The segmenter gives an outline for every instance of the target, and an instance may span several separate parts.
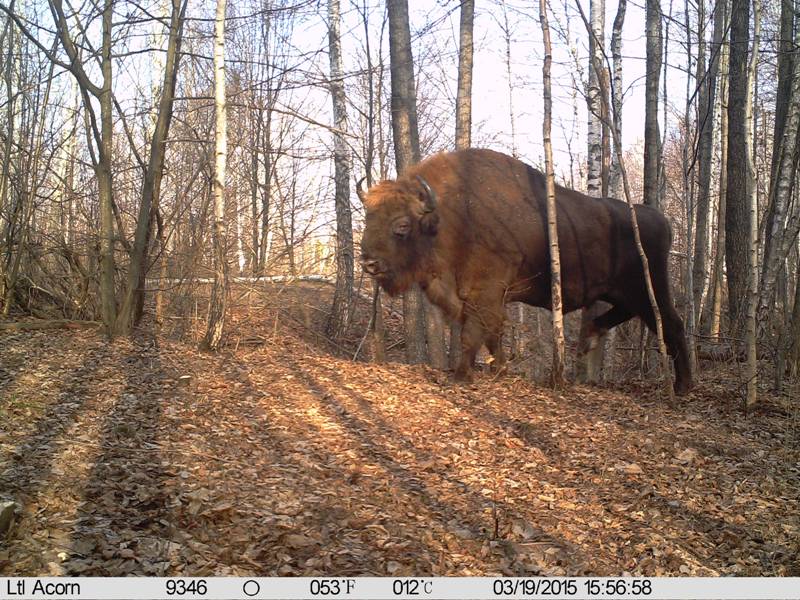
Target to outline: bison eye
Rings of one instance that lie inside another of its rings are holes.
[[[393,234],[399,238],[403,238],[407,237],[411,230],[411,220],[407,217],[403,217],[398,219],[393,223],[392,230]]]

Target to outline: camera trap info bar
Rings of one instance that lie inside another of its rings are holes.
[[[98,577],[77,578],[59,577],[0,578],[0,600],[169,600],[179,598],[193,598],[215,600],[346,598],[356,600],[421,599],[463,600],[478,599],[592,599],[712,600],[716,599],[745,600],[771,599],[800,600],[800,577],[786,578],[749,577],[735,578],[629,578],[555,577],[551,578],[459,577],[354,577],[350,578],[332,577],[274,577],[142,578]]]

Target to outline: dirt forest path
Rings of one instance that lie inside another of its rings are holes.
[[[484,374],[473,387],[452,386],[444,374],[422,367],[355,363],[325,355],[292,336],[215,355],[198,353],[193,346],[164,340],[119,340],[109,345],[95,331],[13,332],[0,335],[0,497],[14,498],[22,511],[0,547],[0,575],[413,575],[800,575],[800,435],[796,418],[768,404],[745,419],[735,395],[724,396],[703,387],[672,407],[657,399],[653,387],[625,392],[575,386],[561,395],[511,376],[496,381]]]

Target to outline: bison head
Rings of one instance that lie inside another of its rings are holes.
[[[364,271],[374,277],[384,290],[391,295],[397,295],[407,290],[418,278],[437,231],[438,223],[436,196],[424,179],[418,177],[413,180],[407,179],[380,182],[365,193],[359,181],[358,194],[366,208],[365,225],[361,246],[361,263]]]

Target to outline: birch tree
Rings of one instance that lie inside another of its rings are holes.
[[[213,180],[214,208],[213,231],[214,257],[214,280],[209,307],[206,333],[202,345],[207,350],[217,350],[220,345],[224,329],[228,292],[228,275],[225,206],[225,184],[227,153],[227,116],[225,66],[225,22],[226,0],[217,0],[215,22],[213,63],[214,67],[215,144],[215,166]]]
[[[747,85],[745,101],[745,127],[747,174],[750,184],[748,190],[750,195],[749,200],[748,263],[746,329],[745,334],[747,353],[747,406],[752,406],[757,400],[758,372],[757,358],[756,317],[758,297],[758,277],[759,273],[758,256],[758,192],[755,183],[754,131],[753,98],[759,54],[761,19],[761,0],[753,0],[753,16],[754,20],[752,49],[747,67]]]
[[[602,197],[607,194],[608,187],[607,174],[605,167],[605,149],[608,143],[607,132],[608,115],[603,112],[608,105],[608,98],[602,96],[603,90],[607,90],[607,85],[601,85],[601,78],[606,77],[606,69],[603,68],[605,31],[605,0],[591,0],[590,5],[589,64],[586,99],[588,112],[587,133],[587,194],[594,197]],[[598,380],[604,359],[607,338],[605,334],[589,348],[589,332],[594,319],[609,310],[610,305],[603,302],[595,302],[592,306],[581,311],[581,324],[577,365],[577,376],[580,381],[594,382]]]
[[[697,181],[696,221],[695,228],[692,278],[693,282],[693,298],[695,322],[699,322],[706,287],[708,268],[709,217],[711,213],[711,181],[714,135],[717,77],[719,69],[724,22],[725,0],[717,0],[713,10],[713,36],[709,54],[705,38],[705,0],[698,0],[698,44],[697,77],[699,88],[697,111],[698,144],[697,155],[698,172]]]
[[[684,211],[686,222],[687,256],[685,273],[688,305],[686,322],[689,351],[689,359],[693,370],[696,365],[696,356],[694,340],[696,321],[693,288],[693,255],[692,246],[694,230],[694,215],[695,179],[693,175],[693,164],[690,166],[689,149],[689,142],[692,125],[691,113],[693,100],[691,71],[693,59],[689,4],[688,0],[685,0],[684,5],[686,56],[685,102],[684,107],[683,132],[684,137],[681,152]],[[698,33],[698,39],[703,36]],[[702,6],[703,0],[698,3]]]
[[[612,123],[615,133],[611,135],[622,136],[622,116],[623,82],[622,37],[622,30],[625,18],[627,5],[626,0],[619,0],[617,10],[612,28],[611,48],[613,69],[611,89]],[[622,182],[620,163],[620,158],[616,152],[612,152],[609,176],[609,195],[614,198],[622,198],[624,192]]]
[[[709,315],[706,319],[708,326],[708,332],[714,339],[719,337],[722,312],[722,301],[724,282],[725,238],[727,183],[728,131],[728,70],[729,46],[727,33],[722,39],[720,65],[719,105],[720,123],[719,129],[720,135],[720,149],[718,199],[716,230],[716,239],[714,245],[714,261],[712,267],[709,308]],[[720,17],[724,23],[723,30],[728,30],[728,13],[729,5],[727,0],[718,0],[718,6],[722,5]]]
[[[551,74],[552,52],[546,5],[546,0],[539,0],[539,13],[544,45],[543,78],[544,117],[543,122],[543,140],[545,160],[547,229],[550,255],[551,297],[553,328],[553,360],[551,377],[554,387],[561,387],[564,383],[565,357],[565,347],[562,302],[560,256],[558,241],[557,218],[557,210],[555,196],[555,183],[551,135],[552,107]]]
[[[588,123],[587,128],[587,194],[594,197],[601,197],[603,189],[602,173],[603,167],[603,117],[602,113],[603,101],[601,97],[600,79],[603,75],[604,69],[599,72],[594,65],[603,65],[605,32],[604,27],[605,17],[605,0],[590,0],[590,23],[592,30],[589,39],[589,63],[587,93]]]

